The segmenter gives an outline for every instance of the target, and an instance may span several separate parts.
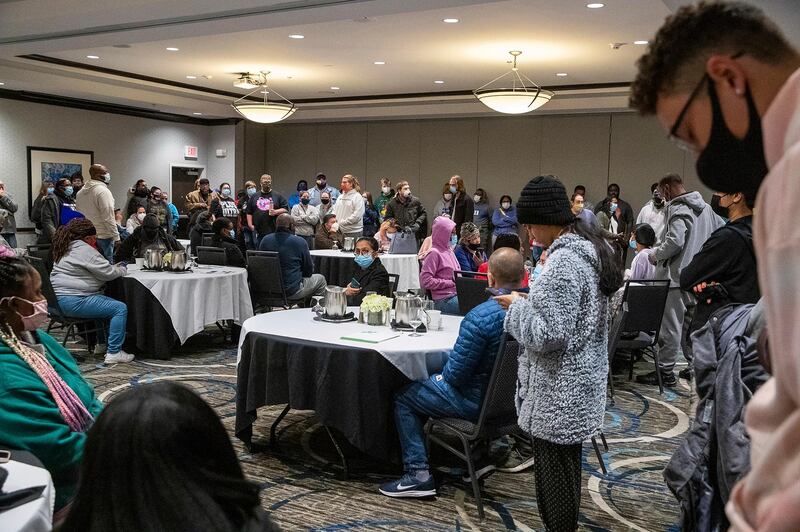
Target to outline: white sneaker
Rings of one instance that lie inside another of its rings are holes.
[[[106,364],[125,363],[129,363],[133,361],[135,357],[131,354],[129,354],[122,350],[118,351],[120,352],[114,354],[108,353],[105,355],[104,362]]]

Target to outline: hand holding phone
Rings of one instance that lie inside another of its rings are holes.
[[[350,284],[353,288],[359,288],[361,287],[360,283],[355,279],[357,278],[352,278]]]

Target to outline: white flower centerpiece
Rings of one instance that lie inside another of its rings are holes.
[[[360,306],[359,322],[371,325],[389,325],[390,321],[390,312],[392,304],[392,299],[387,297],[375,294],[371,294],[364,297]]]

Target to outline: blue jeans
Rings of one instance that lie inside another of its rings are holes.
[[[444,314],[453,315],[460,315],[458,300],[456,295],[455,295],[448,298],[434,301],[434,308],[440,311]]]
[[[85,318],[110,319],[107,343],[108,353],[115,354],[119,352],[124,342],[126,334],[127,308],[125,304],[115,299],[102,295],[92,295],[90,296],[58,296],[58,302],[63,312],[70,317]]]
[[[248,228],[244,227],[242,230],[246,249],[251,250],[258,249],[259,242],[256,233]]]
[[[425,381],[413,382],[395,394],[394,403],[395,421],[399,436],[403,463],[406,472],[411,472],[428,469],[428,455],[425,447],[424,426],[428,418],[458,417],[463,419],[474,420],[479,413],[466,405],[458,405],[450,401],[434,382],[434,379],[442,379],[441,375],[435,375]]]
[[[97,241],[97,246],[98,250],[109,262],[113,264],[114,246],[114,240],[111,238],[106,238],[102,239],[98,238]]]

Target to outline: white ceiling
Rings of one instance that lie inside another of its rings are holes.
[[[507,70],[508,50],[521,49],[520,70],[539,84],[548,86],[630,82],[635,74],[635,61],[646,47],[627,44],[616,50],[609,43],[648,39],[682,0],[606,0],[604,9],[586,9],[586,0],[304,0],[289,2],[277,0],[228,0],[221,11],[220,2],[207,0],[177,0],[172,2],[88,0],[19,0],[0,3],[0,81],[5,89],[43,92],[191,115],[200,111],[207,117],[236,117],[229,104],[232,98],[90,71],[47,64],[17,57],[26,54],[36,54],[178,82],[196,87],[247,93],[232,86],[235,72],[269,70],[272,87],[291,100],[472,90]],[[766,0],[758,2],[784,29],[791,40],[800,43],[800,3],[796,0]],[[485,111],[461,96],[459,114]],[[548,106],[552,110],[587,105],[579,98]],[[343,108],[343,103],[311,105],[308,109]],[[624,105],[624,95],[617,93],[612,107]],[[442,23],[447,16],[461,19],[459,24]],[[305,39],[289,39],[290,34],[304,34]],[[372,64],[376,60],[387,61],[382,67]],[[556,77],[556,72],[568,72],[568,77]],[[293,119],[303,119],[302,107]],[[168,52],[165,47],[178,47],[178,52]],[[86,59],[87,54],[101,57],[97,60]]]

